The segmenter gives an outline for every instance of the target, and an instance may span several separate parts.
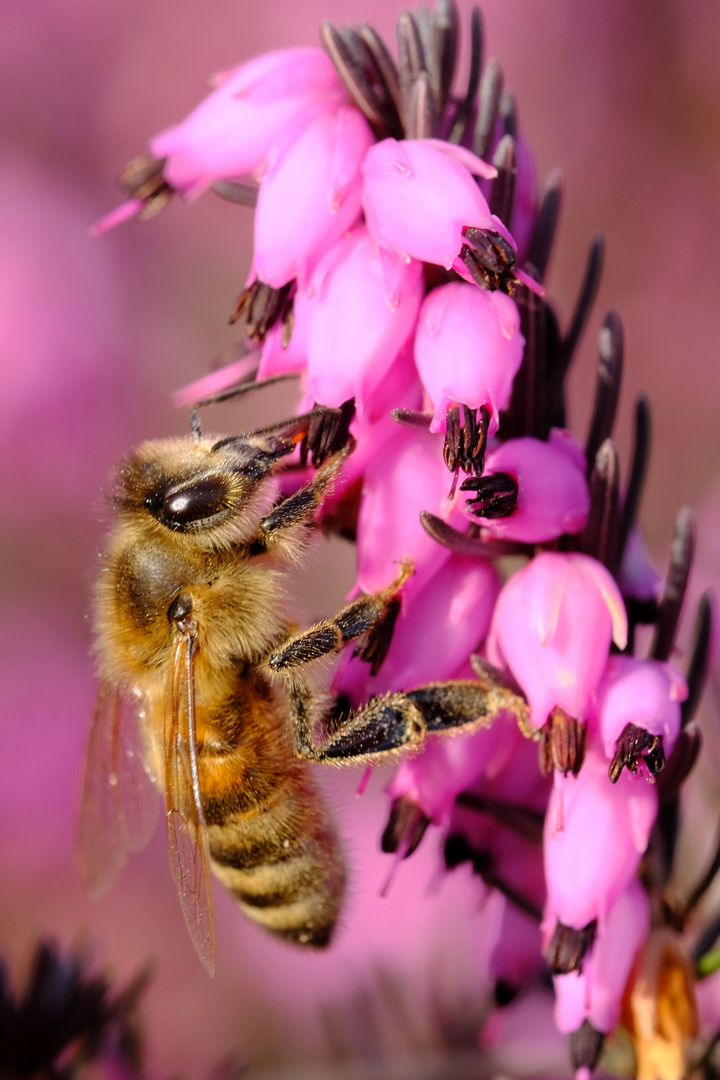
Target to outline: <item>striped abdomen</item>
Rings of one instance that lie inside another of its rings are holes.
[[[273,934],[301,944],[322,947],[329,942],[345,894],[346,874],[342,848],[325,801],[313,781],[310,765],[294,756],[287,726],[271,693],[243,681],[220,709],[213,709],[199,755],[200,780],[214,874],[231,893],[247,916]]]

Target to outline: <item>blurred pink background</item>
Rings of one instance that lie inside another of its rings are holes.
[[[3,500],[0,572],[3,586],[0,791],[0,951],[21,965],[36,935],[51,932],[66,942],[83,933],[93,938],[99,960],[126,976],[152,955],[159,965],[147,999],[150,1066],[156,1075],[203,1076],[228,1050],[266,1064],[324,1055],[319,1006],[370,986],[376,967],[410,977],[417,1031],[405,1039],[421,1048],[435,1037],[422,1015],[432,990],[477,1003],[483,998],[485,958],[501,907],[494,898],[479,914],[480,890],[462,871],[440,884],[435,836],[403,868],[387,900],[377,895],[390,864],[376,852],[386,809],[377,775],[362,801],[353,797],[359,774],[331,774],[329,781],[356,872],[345,928],[328,956],[306,956],[265,940],[218,891],[219,975],[209,982],[186,936],[159,828],[149,851],[134,859],[109,897],[91,906],[77,877],[72,852],[77,777],[94,694],[87,616],[104,511],[101,494],[112,462],[139,439],[186,432],[187,418],[168,403],[171,391],[208,370],[211,357],[237,338],[226,321],[250,264],[252,213],[207,195],[190,208],[175,203],[149,224],[131,223],[97,242],[87,238],[86,226],[120,200],[112,180],[153,134],[181,117],[206,93],[207,76],[268,48],[316,42],[319,22],[373,22],[391,44],[398,9],[377,0],[153,0],[35,0],[8,0],[0,42],[0,353],[3,376],[0,410]],[[486,0],[487,55],[500,57],[543,178],[557,165],[565,172],[567,198],[549,284],[563,322],[571,312],[590,239],[601,230],[607,238],[607,264],[598,305],[572,374],[570,423],[582,439],[587,428],[599,325],[610,306],[619,309],[626,331],[626,374],[617,437],[626,464],[634,398],[645,389],[653,405],[654,444],[642,520],[651,549],[663,567],[676,512],[683,503],[696,507],[702,524],[697,577],[702,587],[720,578],[716,538],[720,509],[720,242],[720,8],[709,0]],[[337,606],[351,580],[351,551],[338,542],[323,557],[322,592],[318,571],[303,584],[302,598],[311,616]],[[218,431],[242,429],[248,414],[226,405],[204,421]],[[717,785],[707,768],[691,804],[698,813],[717,804]],[[276,419],[291,408],[291,397],[265,393],[252,408]]]

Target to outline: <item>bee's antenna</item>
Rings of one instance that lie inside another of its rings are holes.
[[[190,411],[190,423],[192,434],[195,440],[198,441],[202,438],[202,427],[198,407],[193,406]]]

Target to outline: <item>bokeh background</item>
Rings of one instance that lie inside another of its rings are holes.
[[[171,884],[161,829],[148,850],[129,864],[113,893],[95,906],[87,902],[73,862],[74,805],[94,690],[87,612],[105,513],[102,494],[112,462],[138,440],[187,431],[187,417],[170,406],[170,392],[209,370],[213,358],[237,340],[226,319],[250,266],[252,214],[208,194],[191,207],[175,203],[149,224],[130,223],[99,241],[89,240],[87,226],[119,200],[112,180],[153,134],[181,117],[206,93],[206,77],[266,49],[316,42],[319,22],[372,22],[392,43],[398,6],[376,0],[5,0],[0,38],[0,486],[0,580],[2,584],[0,714],[0,950],[19,971],[37,934],[52,933],[63,942],[92,938],[98,960],[124,977],[152,956],[158,969],[145,1003],[152,1075],[204,1076],[228,1052],[263,1065],[322,1059],[347,1042],[326,1006],[351,1001],[355,1026],[370,1024],[367,1002],[381,982],[392,1002],[380,1040],[404,1050],[433,1046],[438,1000],[469,1019],[483,1009],[486,957],[502,905],[461,872],[441,881],[434,836],[401,871],[387,899],[378,895],[390,865],[376,852],[385,812],[382,775],[356,800],[357,773],[328,778],[354,865],[353,895],[343,932],[328,956],[303,956],[266,940],[218,893],[219,974],[211,983],[194,956]],[[618,308],[626,329],[627,365],[617,438],[627,464],[633,403],[641,389],[652,396],[655,441],[641,518],[649,545],[662,567],[679,505],[695,506],[700,524],[695,593],[720,577],[720,65],[720,6],[705,0],[485,0],[486,54],[500,57],[543,178],[558,165],[566,177],[565,213],[548,283],[562,320],[568,320],[591,236],[601,230],[608,242],[601,296],[571,377],[571,425],[582,439],[588,422],[598,329],[608,308]],[[686,846],[685,864],[698,865],[711,845],[718,800],[715,689],[704,712],[711,750],[689,796],[691,814],[707,823]],[[300,593],[310,615],[322,614],[338,604],[352,580],[352,551],[339,542],[321,552],[322,572],[312,570]],[[253,419],[288,413],[291,399],[266,391],[253,400]],[[208,422],[219,431],[241,429],[248,414],[226,405]],[[467,27],[470,3],[458,0]]]

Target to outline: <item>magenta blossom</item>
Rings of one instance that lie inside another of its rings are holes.
[[[424,293],[422,265],[413,259],[406,263],[378,245],[365,228],[360,228],[338,242],[321,261],[310,282],[308,356],[309,389],[317,403],[336,407],[354,396],[359,416],[364,414],[367,400],[381,382],[413,329]]]
[[[555,1018],[558,1029],[564,1033],[576,1032],[587,1019],[597,1031],[607,1033],[612,1031],[620,1018],[622,999],[628,979],[637,955],[644,942],[650,928],[650,914],[647,894],[637,880],[632,880],[610,908],[606,917],[598,926],[593,946],[584,959],[582,971],[553,977],[556,995]]]
[[[253,270],[258,279],[278,289],[297,277],[303,284],[319,259],[359,218],[361,207],[361,186],[360,165],[373,140],[372,132],[362,115],[355,108],[341,107],[333,111],[322,113],[292,141],[269,167],[260,184],[255,221],[255,241]]]
[[[632,724],[654,735],[662,737],[665,756],[671,751],[680,728],[681,718],[680,703],[687,697],[688,689],[684,678],[669,664],[650,659],[643,660],[624,656],[611,656],[598,689],[597,714],[599,718],[601,736],[606,756],[611,759],[615,752],[615,744],[627,724]]]
[[[615,785],[608,777],[608,761],[600,749],[590,745],[578,777],[564,776],[556,772],[545,823],[544,859],[548,899],[545,928],[551,935],[556,918],[565,925],[580,930],[595,919],[604,920],[613,905],[635,876],[657,814],[658,803],[657,786],[623,771]]]
[[[613,578],[599,562],[585,555],[546,552],[538,555],[504,585],[499,598],[488,643],[488,656],[498,666],[508,666],[529,699],[532,726],[542,727],[553,707],[559,706],[578,720],[585,719],[606,664],[611,640],[623,649],[627,635],[627,619],[621,595]]]
[[[514,378],[521,364],[525,341],[521,332],[518,308],[510,297],[499,291],[488,292],[464,283],[451,283],[432,290],[422,305],[415,342],[415,356],[420,376],[434,406],[434,414],[431,431],[445,431],[447,409],[454,404],[464,404],[475,409],[485,405],[491,413],[489,433],[497,432],[499,412],[509,404]]]
[[[548,442],[529,437],[509,440],[487,455],[484,474],[502,472],[510,475],[518,485],[517,506],[508,517],[490,518],[477,517],[478,521],[495,537],[531,543],[547,542],[566,534],[575,534],[583,529],[587,521],[590,501],[585,472],[586,463],[583,452],[570,432],[553,429]]]
[[[386,139],[372,147],[363,163],[363,205],[369,230],[378,241],[403,256],[438,264],[449,270],[457,258],[464,242],[462,232],[464,225],[500,232],[512,245],[512,240],[502,222],[492,214],[472,174],[494,176],[495,170],[467,151],[436,140],[404,140]]]
[[[229,179],[260,171],[272,160],[273,154],[295,139],[304,124],[320,111],[333,109],[347,101],[347,94],[325,52],[318,48],[294,48],[267,53],[221,75],[214,80],[216,89],[181,122],[157,135],[149,142],[152,153],[159,159],[167,159],[163,167],[164,177],[173,188],[185,193],[195,193],[219,179]]]

